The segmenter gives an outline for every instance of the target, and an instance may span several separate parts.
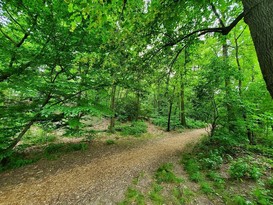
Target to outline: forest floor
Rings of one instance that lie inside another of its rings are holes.
[[[33,164],[0,173],[0,204],[10,205],[17,204],[86,204],[116,204],[123,200],[125,192],[134,179],[142,173],[150,173],[155,171],[162,163],[179,160],[179,154],[187,149],[189,144],[198,142],[206,133],[205,129],[186,130],[182,133],[176,132],[165,132],[149,123],[147,137],[141,138],[130,138],[117,136],[113,135],[116,141],[113,145],[108,145],[105,142],[109,134],[105,133],[105,137],[99,138],[90,142],[87,150],[83,151],[78,151],[65,154],[54,160],[43,159]],[[200,203],[203,204],[211,204],[209,203]]]

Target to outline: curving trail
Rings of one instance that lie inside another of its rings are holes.
[[[103,146],[107,148],[101,148],[101,152],[95,153],[74,153],[54,161],[41,161],[36,164],[32,165],[13,171],[5,172],[0,175],[0,205],[7,205],[26,204],[24,205],[53,204],[115,204],[123,198],[124,193],[134,177],[135,177],[142,171],[151,171],[155,169],[162,163],[175,156],[179,153],[184,150],[187,144],[196,142],[206,133],[205,129],[197,129],[179,133],[174,132],[168,133],[158,131],[156,127],[149,125],[149,132],[163,135],[163,137],[148,141],[125,149],[117,146],[115,149]]]

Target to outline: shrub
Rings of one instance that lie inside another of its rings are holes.
[[[152,123],[164,129],[168,128],[167,127],[167,116],[154,116],[152,119]],[[201,121],[192,119],[193,118],[187,118],[186,120],[187,124],[187,128],[202,128],[207,126],[207,124]],[[175,116],[171,118],[171,130],[180,129],[186,128],[182,126],[179,118]]]
[[[119,120],[122,121],[128,121],[137,120],[138,115],[139,113],[138,108],[138,104],[136,99],[131,97],[126,97],[128,98],[123,98],[116,102],[116,112]]]
[[[40,145],[45,144],[50,142],[54,142],[56,140],[56,136],[52,135],[48,135],[42,128],[38,127],[34,127],[34,128],[28,131],[23,138],[22,141],[22,142],[25,146],[26,144],[31,146],[32,145]]]
[[[224,183],[224,179],[220,176],[220,174],[214,171],[209,171],[211,172],[207,173],[207,177],[211,180],[217,183],[222,184]]]
[[[209,152],[209,153],[208,157],[201,158],[200,161],[203,166],[202,167],[209,169],[216,169],[220,168],[221,164],[223,163],[223,159],[220,155],[217,149],[214,150]]]
[[[49,155],[61,153],[65,153],[75,151],[83,151],[87,149],[88,147],[89,146],[85,143],[78,143],[74,144],[74,143],[67,144],[63,143],[58,143],[60,144],[51,144],[46,147],[45,147],[44,151],[45,155]]]
[[[147,126],[145,122],[141,121],[135,121],[131,123],[131,125],[127,126],[129,125],[124,126],[120,126],[119,129],[121,132],[121,134],[126,135],[133,135],[137,136],[147,132]]]
[[[186,120],[187,124],[187,127],[190,128],[203,128],[207,126],[207,123],[203,122],[204,121],[196,120],[191,118],[187,118]]]
[[[6,162],[1,164],[0,165],[0,171],[3,171],[9,169],[17,168],[33,163],[37,161],[41,158],[41,154],[37,153],[36,152],[34,156],[30,155],[29,156],[22,152],[14,151],[15,152],[11,152],[9,156],[3,160]]]
[[[250,163],[248,159],[243,158],[239,158],[239,159],[233,162],[230,167],[229,172],[231,177],[235,179],[248,178],[256,180],[261,177],[262,174],[260,168],[256,167],[258,166],[253,163]]]

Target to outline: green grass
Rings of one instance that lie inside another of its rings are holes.
[[[53,142],[56,140],[56,136],[52,135],[50,135],[44,130],[40,127],[36,126],[36,127],[30,130],[26,133],[22,139],[22,145],[24,145],[26,147],[36,145],[41,145]]]
[[[152,190],[149,193],[149,197],[151,200],[152,201],[156,204],[163,204],[164,202],[164,198],[161,193],[162,189],[163,191],[163,186],[160,185],[156,183],[155,182],[152,186]]]
[[[243,196],[237,195],[236,196],[232,196],[232,197],[228,199],[226,204],[229,205],[251,205],[254,203],[250,203],[252,202],[246,200]]]
[[[142,194],[137,190],[130,187],[127,191],[125,195],[125,199],[121,202],[117,204],[122,205],[130,205],[132,204],[145,205],[145,198],[143,194]]]
[[[109,139],[105,141],[106,145],[112,145],[117,143],[113,140]]]
[[[167,163],[165,164],[164,164],[160,167],[157,170],[155,174],[155,178],[158,184],[159,183],[165,182],[168,183],[179,183],[183,181],[182,178],[178,178],[173,172],[173,164],[171,163]]]
[[[182,162],[184,166],[184,168],[187,172],[189,176],[189,179],[194,182],[199,182],[203,180],[203,177],[200,171],[200,166],[197,160],[194,158],[188,155],[184,155],[182,158]]]
[[[216,192],[214,190],[208,182],[202,181],[204,182],[200,182],[200,190],[205,194],[210,194]]]

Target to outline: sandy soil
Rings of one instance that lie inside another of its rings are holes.
[[[42,160],[37,163],[18,169],[6,172],[0,174],[0,204],[4,205],[26,204],[24,205],[39,204],[101,204],[115,204],[121,201],[127,188],[131,183],[133,178],[143,171],[153,171],[161,164],[186,149],[187,145],[198,141],[206,133],[205,129],[199,129],[178,133],[174,132],[166,133],[151,125],[149,125],[148,131],[152,134],[159,134],[163,136],[154,140],[140,141],[140,143],[131,143],[119,141],[118,143],[110,146],[97,142],[92,143],[87,152],[76,152],[68,154],[55,161]]]

